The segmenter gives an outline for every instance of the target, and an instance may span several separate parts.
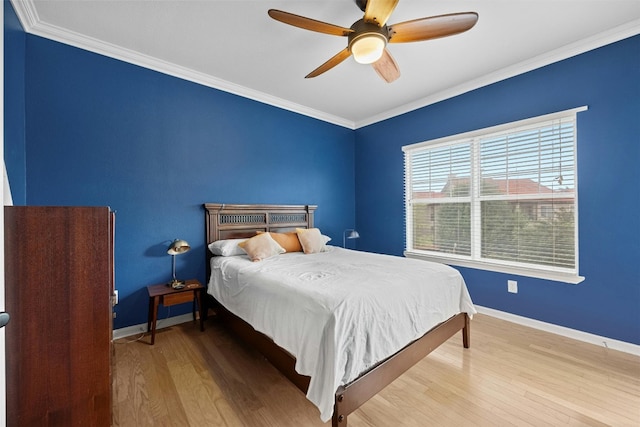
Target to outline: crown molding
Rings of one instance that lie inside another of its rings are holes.
[[[530,59],[418,100],[356,122],[295,103],[184,67],[142,54],[93,38],[42,22],[38,16],[33,0],[10,0],[24,29],[28,33],[56,41],[166,74],[175,77],[233,94],[353,130],[422,108],[471,91],[545,66],[635,35],[640,34],[640,19]]]
[[[354,130],[354,122],[349,120],[295,103],[218,78],[184,67],[108,43],[97,39],[49,24],[42,22],[39,18],[33,0],[10,0],[24,29],[27,33],[45,38],[152,70],[175,77],[263,103],[350,129]]]
[[[624,39],[640,34],[640,19],[639,19],[596,35],[562,47],[511,66],[486,75],[421,99],[387,111],[355,123],[356,129],[366,126],[440,102],[471,91],[551,64]]]

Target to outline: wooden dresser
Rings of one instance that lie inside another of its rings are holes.
[[[12,319],[6,327],[7,426],[110,426],[112,401],[111,370],[113,267],[113,214],[108,207],[54,207],[17,206],[5,208],[5,306]]]

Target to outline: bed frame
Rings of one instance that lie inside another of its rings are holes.
[[[386,359],[350,383],[339,387],[335,394],[332,427],[347,427],[347,416],[439,346],[461,330],[464,348],[470,348],[470,322],[466,313],[460,313],[433,328],[422,337],[411,343],[395,354]],[[314,223],[315,205],[248,205],[205,203],[205,224],[207,245],[215,240],[248,237],[254,236],[259,231],[285,232],[300,228],[312,228]],[[207,294],[206,302],[233,332],[258,350],[295,385],[306,394],[311,379],[307,376],[302,376],[295,371],[295,360],[292,355],[275,344],[271,339],[256,331],[246,322],[224,309],[211,295]],[[210,252],[207,250],[207,278],[210,274]]]

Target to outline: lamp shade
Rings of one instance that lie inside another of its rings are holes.
[[[191,249],[189,244],[185,240],[179,239],[175,239],[170,245],[168,248],[167,253],[171,255],[176,255],[184,253],[190,250]]]
[[[355,239],[360,237],[359,233],[355,230],[351,230],[349,234],[345,237],[348,239]]]

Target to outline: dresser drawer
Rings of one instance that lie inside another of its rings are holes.
[[[194,291],[184,291],[186,292],[174,293],[176,294],[163,295],[161,303],[165,306],[169,306],[183,303],[193,301],[194,297]]]

